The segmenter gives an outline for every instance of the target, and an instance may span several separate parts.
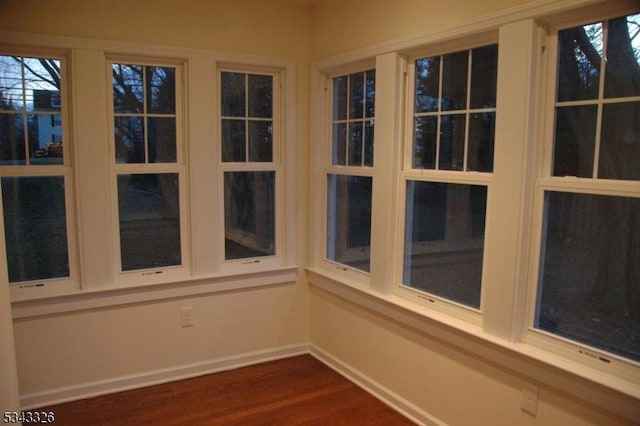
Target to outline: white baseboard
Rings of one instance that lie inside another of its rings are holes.
[[[25,410],[77,400],[138,388],[180,380],[270,361],[310,353],[310,345],[305,343],[274,348],[241,354],[207,361],[151,371],[66,387],[36,393],[21,395],[21,408]]]
[[[413,421],[420,425],[437,426],[447,425],[438,419],[379,383],[336,358],[314,345],[310,345],[310,354],[323,363],[348,379],[384,403]]]

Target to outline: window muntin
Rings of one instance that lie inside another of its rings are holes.
[[[371,219],[374,154],[375,95],[375,68],[333,77],[331,81],[331,127],[330,162],[327,175],[326,236],[326,259],[336,262],[362,272],[370,272]]]
[[[494,142],[498,51],[497,44],[443,55],[416,59],[414,66],[415,77],[414,82],[413,144],[411,168],[423,169],[491,172],[493,168],[493,146]]]
[[[72,174],[68,152],[68,137],[64,129],[63,115],[67,113],[61,98],[65,89],[65,72],[63,59],[59,57],[7,55],[0,55],[0,187],[5,239],[8,281],[16,289],[46,286],[47,281],[54,281],[57,289],[73,284],[74,269],[72,211]]]
[[[113,159],[117,205],[117,216],[119,268],[122,272],[180,266],[184,265],[184,234],[185,222],[181,207],[185,195],[181,189],[181,183],[184,179],[184,167],[180,161],[180,145],[179,122],[180,103],[177,85],[180,68],[172,65],[161,66],[130,63],[111,63],[110,67],[113,111]]]
[[[224,258],[229,261],[253,258],[262,258],[277,255],[277,192],[279,176],[277,158],[279,114],[277,96],[278,74],[229,70],[222,70],[220,74],[220,104],[222,177],[224,197]]]
[[[638,141],[640,129],[640,38],[637,31],[640,24],[640,14],[561,30],[558,34],[558,76],[556,102],[556,122],[554,138],[554,156],[552,164],[552,176],[570,176],[588,178],[625,180],[640,180],[640,145]]]
[[[373,135],[375,115],[375,69],[354,73],[333,78],[332,123],[332,165],[373,167]]]
[[[61,63],[60,59],[16,56],[0,56],[0,165],[47,165],[63,163],[63,129],[61,117],[62,110],[60,98],[61,82]]]
[[[407,180],[405,246],[402,285],[415,289],[476,309],[480,309],[480,300],[487,193],[487,187],[482,185],[452,184],[448,183]]]
[[[273,84],[274,77],[270,75],[254,74],[234,72],[222,72],[221,76],[222,142],[222,162],[273,162]]]
[[[115,143],[115,157],[117,163],[175,163],[177,159],[175,67],[163,67],[116,63],[112,67]]]

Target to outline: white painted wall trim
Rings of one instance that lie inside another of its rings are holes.
[[[310,353],[309,344],[301,343],[240,354],[228,357],[214,359],[206,361],[128,375],[40,392],[36,393],[21,395],[21,407],[25,410],[77,400],[154,385],[230,370],[247,366]]]
[[[311,344],[310,351],[311,355],[361,388],[384,403],[419,425],[439,426],[446,424],[419,407],[384,386],[371,378],[355,369],[351,366],[334,357],[314,344]]]

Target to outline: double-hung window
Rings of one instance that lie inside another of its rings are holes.
[[[156,276],[178,270],[187,265],[186,252],[185,186],[186,181],[182,138],[181,66],[172,64],[151,65],[142,63],[114,61],[108,64],[111,85],[113,144],[110,154],[114,180],[114,198],[117,202],[116,223],[119,272]]]
[[[66,64],[63,57],[40,56],[0,55],[0,179],[2,218],[7,258],[0,263],[6,266],[9,281],[17,298],[28,294],[32,288],[48,287],[52,293],[77,286],[73,210],[73,181],[67,116],[66,81]]]
[[[551,69],[556,70],[551,89],[553,106],[549,108],[547,138],[551,155],[544,158],[544,168],[536,186],[540,242],[535,305],[532,309],[533,332],[528,333],[529,338],[564,346],[573,353],[612,365],[617,357],[640,363],[640,34],[640,15],[634,14],[560,29],[553,35]]]
[[[230,68],[221,70],[219,75],[221,99],[220,108],[220,138],[222,183],[223,187],[224,261],[234,261],[246,264],[260,264],[267,258],[272,258],[281,254],[278,215],[279,182],[282,174],[279,158],[281,132],[280,119],[280,74],[271,72],[235,70]]]
[[[363,272],[370,272],[371,220],[374,148],[375,94],[375,69],[371,69],[333,77],[330,87],[331,111],[331,129],[330,160],[327,176],[326,258],[343,266]]]
[[[402,189],[405,195],[404,226],[404,253],[402,264],[401,289],[416,291],[429,301],[443,300],[476,310],[480,308],[487,193],[491,180],[496,113],[497,45],[488,45],[466,50],[415,59],[410,66],[410,121],[407,126],[411,139],[406,145],[402,177]]]

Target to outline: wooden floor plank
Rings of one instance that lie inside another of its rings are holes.
[[[308,355],[294,357],[189,379],[41,408],[36,411],[51,411],[55,413],[56,424],[67,426],[84,425],[301,425],[413,425],[410,421],[317,360]]]

